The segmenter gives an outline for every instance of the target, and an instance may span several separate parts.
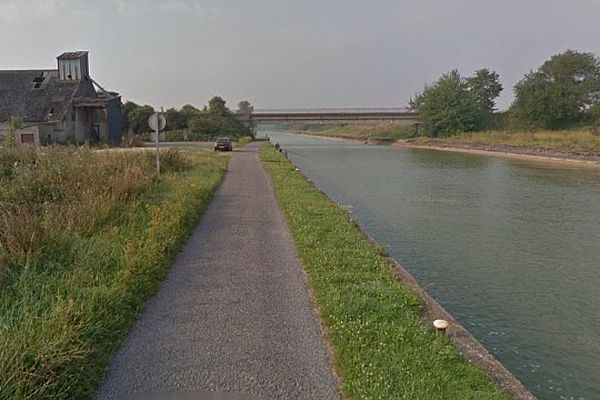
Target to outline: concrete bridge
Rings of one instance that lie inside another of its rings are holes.
[[[404,108],[344,108],[342,109],[288,109],[256,110],[249,114],[237,114],[239,120],[253,126],[260,124],[276,124],[295,123],[299,122],[306,123],[376,123],[402,121],[418,123],[418,115],[415,111]]]

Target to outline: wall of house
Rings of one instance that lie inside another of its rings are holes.
[[[39,139],[42,144],[69,143],[83,144],[87,141],[94,143],[92,137],[92,126],[97,125],[99,132],[99,141],[108,143],[108,132],[102,110],[96,110],[89,108],[82,108],[76,109],[72,106],[65,115],[62,121],[52,123],[40,124],[38,128],[39,134]]]
[[[122,118],[121,102],[120,98],[114,98],[116,99],[109,100],[106,105],[106,119],[108,127],[108,141],[111,145],[116,146],[120,145],[122,140],[123,123]]]
[[[76,113],[73,107],[70,107],[65,116],[63,121],[64,139],[65,142],[75,142],[75,135],[76,117]]]
[[[74,135],[75,141],[77,144],[83,144],[89,137],[91,129],[91,125],[93,120],[93,116],[89,109],[85,108],[80,108],[75,111],[76,117]]]
[[[0,138],[3,138],[8,130],[8,123],[6,122],[0,122]]]
[[[31,139],[30,133],[34,133],[34,138],[33,142],[35,146],[59,143],[70,143],[83,144],[87,142],[91,144],[102,144],[119,145],[121,140],[121,115],[120,102],[114,104],[112,111],[112,116],[113,120],[109,119],[110,112],[106,109],[84,107],[76,109],[72,106],[67,112],[63,120],[53,123],[42,123],[25,131],[25,140]],[[8,123],[4,122],[0,122],[0,138],[2,138],[8,130]],[[97,127],[98,135],[95,139],[92,136],[92,130],[94,126]],[[21,139],[20,135],[17,140],[18,144]],[[28,140],[27,145],[31,145]]]
[[[51,124],[44,124],[39,126],[39,134],[41,143],[44,144],[65,143],[67,140],[67,134],[65,131],[65,121],[61,121]]]
[[[95,109],[94,124],[99,125],[99,131],[100,139],[101,143],[106,144],[110,144],[106,110],[104,109]]]
[[[17,145],[22,146],[26,146],[37,147],[41,145],[39,130],[39,126],[32,126],[17,130],[15,134],[16,140]]]
[[[78,58],[69,58],[63,59],[59,58],[58,62],[59,80],[81,80],[89,76],[89,69],[88,54],[83,54]]]

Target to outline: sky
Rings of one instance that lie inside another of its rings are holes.
[[[291,108],[404,107],[412,95],[450,70],[457,69],[466,76],[483,67],[497,71],[505,88],[497,103],[500,109],[508,108],[513,98],[513,86],[529,71],[536,68],[552,55],[571,48],[600,55],[600,0],[319,0],[219,0],[0,0],[0,69],[34,69],[55,68],[55,57],[65,51],[86,50],[90,51],[90,71],[93,78],[107,89],[120,92],[125,100],[166,108],[188,104],[202,106],[214,95],[221,95],[232,109],[242,100],[248,100],[258,109]]]

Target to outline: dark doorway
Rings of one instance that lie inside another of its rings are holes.
[[[92,124],[91,126],[91,130],[90,139],[91,144],[96,145],[100,143],[100,126],[96,124]]]

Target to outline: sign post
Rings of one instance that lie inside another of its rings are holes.
[[[166,119],[162,113],[156,112],[149,117],[148,122],[150,128],[154,130],[156,135],[155,141],[156,145],[156,161],[157,175],[161,176],[160,175],[160,167],[159,144],[159,137],[160,133],[166,126]]]

